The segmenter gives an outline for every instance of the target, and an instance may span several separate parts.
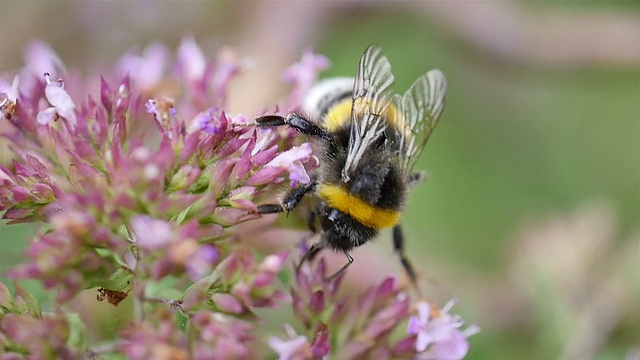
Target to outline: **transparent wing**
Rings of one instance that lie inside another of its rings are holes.
[[[373,144],[385,131],[387,124],[385,118],[386,113],[393,94],[394,79],[389,62],[378,45],[371,45],[365,51],[361,57],[354,84],[351,117],[351,131],[346,162],[342,172],[343,181],[348,182],[367,148]]]
[[[414,167],[441,115],[444,108],[447,88],[447,82],[443,73],[439,70],[432,70],[417,79],[403,96],[396,95],[393,99],[393,104],[398,109],[396,119],[392,121],[396,126],[396,140],[401,168],[406,176],[411,176]]]

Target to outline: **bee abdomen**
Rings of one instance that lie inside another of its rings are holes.
[[[392,226],[398,223],[400,218],[400,212],[392,209],[385,209],[369,203],[352,194],[346,189],[340,185],[328,184],[324,183],[319,185],[317,189],[317,195],[331,207],[348,215],[366,227],[373,229],[379,229]]]
[[[354,82],[354,78],[342,77],[337,77],[320,81],[316,83],[305,97],[302,105],[304,110],[315,118],[319,119],[323,118],[328,111],[336,104],[344,99],[351,98],[352,91]]]

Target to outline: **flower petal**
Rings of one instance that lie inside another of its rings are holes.
[[[197,44],[194,38],[191,36],[186,38],[182,41],[178,50],[178,65],[180,73],[186,81],[197,81],[202,79],[206,69],[206,59],[200,48]]]
[[[55,81],[51,81],[47,80],[47,84],[45,88],[45,95],[48,102],[54,107],[58,114],[60,116],[64,118],[74,125],[77,123],[75,111],[75,105],[71,97],[65,89],[61,85],[61,84]]]
[[[432,341],[432,337],[427,333],[423,331],[422,331],[417,334],[418,335],[416,341],[416,350],[417,352],[421,352],[425,351],[427,347]]]
[[[431,312],[431,305],[427,302],[422,302],[417,305],[418,309],[419,319],[420,317],[420,321],[424,326],[429,321]]]
[[[38,123],[42,125],[46,125],[53,121],[56,117],[57,113],[56,114],[56,110],[54,107],[50,107],[38,113],[36,118]]]
[[[309,345],[306,336],[298,336],[293,339],[286,341],[279,339],[281,338],[273,337],[268,340],[269,345],[278,355],[278,360],[285,360],[301,358],[302,357],[298,357],[306,353]]]
[[[433,343],[429,349],[425,353],[420,355],[419,359],[430,359],[437,360],[441,359],[454,360],[458,360],[465,357],[469,349],[469,344],[465,336],[459,331],[453,332],[451,337],[445,341]]]
[[[136,236],[136,244],[143,248],[150,249],[157,249],[169,245],[173,239],[171,226],[166,221],[159,219],[155,219],[145,215],[140,215],[133,218],[131,226]]]

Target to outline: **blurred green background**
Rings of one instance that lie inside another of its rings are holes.
[[[477,323],[483,331],[471,338],[470,359],[621,359],[639,347],[640,203],[640,53],[637,36],[640,31],[640,6],[631,0],[596,4],[531,2],[415,2],[411,3],[317,2],[33,2],[1,1],[0,6],[0,74],[7,75],[22,65],[22,50],[31,38],[48,41],[70,68],[107,68],[131,46],[143,47],[155,39],[175,48],[183,36],[192,33],[210,57],[225,43],[257,61],[255,66],[233,86],[231,111],[249,114],[274,103],[287,92],[278,74],[297,59],[306,47],[329,57],[333,65],[322,76],[353,75],[362,50],[370,43],[380,43],[393,66],[398,91],[404,91],[419,75],[432,68],[441,68],[449,79],[448,106],[417,167],[428,170],[429,178],[411,196],[404,218],[410,255],[440,301],[451,295],[459,298],[459,311],[468,321]],[[36,230],[31,226],[0,226],[0,273],[19,262],[28,239]],[[379,263],[389,258],[390,244],[381,240],[375,245]]]

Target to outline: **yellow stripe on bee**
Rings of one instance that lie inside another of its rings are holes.
[[[318,188],[318,196],[328,203],[329,206],[349,215],[365,226],[374,229],[379,229],[392,226],[398,223],[400,218],[400,213],[394,210],[380,208],[374,205],[370,204],[351,194],[341,186],[326,184],[320,184]]]
[[[352,104],[352,99],[348,98],[330,108],[330,109],[326,115],[325,122],[325,127],[328,132],[334,132],[341,129],[351,118]],[[404,122],[403,114],[392,104],[389,104],[386,111],[385,118],[392,126],[397,127],[397,122]],[[353,108],[356,112],[362,112],[367,108],[368,102],[361,97],[356,99]]]
[[[342,128],[346,122],[350,119],[351,113],[351,99],[349,98],[340,102],[332,107],[331,108],[326,115],[325,124],[326,130],[330,133],[334,132]]]

